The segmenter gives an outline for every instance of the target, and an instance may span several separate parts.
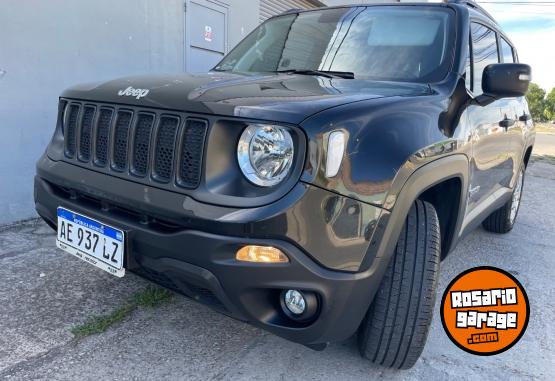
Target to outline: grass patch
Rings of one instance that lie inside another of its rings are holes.
[[[71,331],[77,340],[84,338],[88,336],[105,332],[109,328],[113,325],[120,322],[126,317],[139,307],[150,308],[155,308],[170,301],[173,297],[173,293],[163,288],[153,286],[149,285],[143,290],[134,294],[129,302],[125,305],[106,315],[95,316],[90,318],[83,324],[73,328]]]
[[[164,288],[151,286],[149,286],[141,292],[137,293],[133,296],[133,301],[136,306],[141,307],[154,308],[166,303],[171,300],[174,294],[170,291]]]

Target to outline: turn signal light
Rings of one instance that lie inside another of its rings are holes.
[[[240,261],[260,263],[285,263],[289,262],[288,257],[280,250],[274,247],[268,246],[264,246],[248,245],[238,250],[236,254],[236,260]]]

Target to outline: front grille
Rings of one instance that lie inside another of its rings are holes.
[[[64,121],[65,157],[71,161],[76,161],[81,165],[86,165],[102,172],[110,172],[118,176],[130,176],[138,181],[147,183],[151,181],[167,184],[174,183],[178,186],[192,190],[199,186],[202,172],[204,146],[208,128],[208,121],[180,113],[174,114],[159,110],[74,101],[69,100],[65,108]]]

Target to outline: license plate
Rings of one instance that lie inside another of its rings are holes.
[[[125,271],[123,266],[124,244],[125,246],[124,232],[115,228],[69,210],[59,207],[57,210],[57,238],[56,245],[61,249],[85,261],[118,277],[124,277]]]

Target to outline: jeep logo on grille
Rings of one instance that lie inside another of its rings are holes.
[[[136,89],[131,86],[127,88],[119,91],[118,94],[120,96],[132,96],[137,98],[135,99],[139,99],[148,95],[150,90],[148,89]]]

